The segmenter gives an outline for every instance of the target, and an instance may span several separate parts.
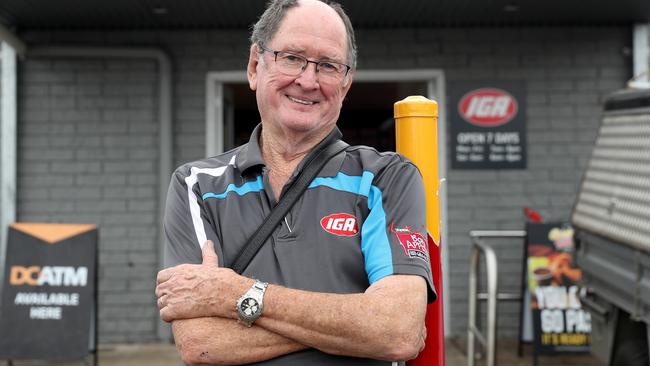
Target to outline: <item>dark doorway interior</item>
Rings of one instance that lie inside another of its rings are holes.
[[[355,82],[349,92],[344,103],[339,120],[338,125],[344,135],[344,140],[352,145],[366,145],[374,147],[381,151],[395,151],[395,140],[393,110],[394,103],[410,95],[426,95],[426,82]],[[234,106],[234,141],[225,144],[227,149],[246,143],[251,132],[260,119],[257,109],[254,93],[250,91],[247,84],[228,84],[224,86],[232,96],[232,102]]]

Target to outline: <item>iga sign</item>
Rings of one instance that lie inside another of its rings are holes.
[[[452,147],[452,169],[526,169],[525,130],[523,83],[510,82],[506,83],[473,83],[457,83],[451,85],[451,96],[456,108],[451,117]]]
[[[466,121],[476,126],[483,127],[494,127],[502,125],[508,122],[516,116],[518,109],[517,100],[508,93],[500,89],[488,88],[474,90],[464,95],[458,105],[460,116]]]
[[[9,229],[2,298],[2,311],[0,315],[0,359],[75,360],[83,359],[94,347],[96,340],[91,335],[91,329],[97,326],[92,316],[96,303],[96,276],[97,230],[95,225],[47,224],[15,223]]]

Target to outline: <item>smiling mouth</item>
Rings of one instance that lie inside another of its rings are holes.
[[[317,103],[313,101],[309,101],[300,99],[290,96],[287,95],[287,96],[291,101],[304,105],[313,105]]]

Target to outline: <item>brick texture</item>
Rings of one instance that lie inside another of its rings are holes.
[[[145,341],[156,339],[157,316],[153,288],[158,265],[157,170],[157,104],[156,63],[145,60],[28,59],[20,64],[19,179],[19,216],[20,220],[96,222],[100,227],[100,339],[104,342]],[[528,141],[528,169],[516,171],[448,171],[449,237],[445,247],[449,254],[450,310],[451,324],[446,325],[452,335],[466,335],[467,289],[470,244],[469,229],[523,229],[523,206],[537,208],[547,220],[567,220],[580,178],[595,138],[602,99],[613,90],[623,87],[631,72],[631,59],[621,51],[631,43],[630,27],[536,28],[483,28],[358,30],[359,69],[400,69],[433,68],[444,70],[447,82],[465,80],[526,80]],[[247,30],[85,33],[99,45],[160,47],[171,55],[174,65],[174,163],[178,164],[202,157],[204,149],[205,77],[209,71],[244,70],[248,58]],[[517,292],[520,287],[522,244],[518,241],[495,243],[499,257],[502,291]],[[516,336],[519,306],[513,303],[500,306],[499,335]],[[22,35],[29,44],[72,43],[68,32],[41,32]]]
[[[527,85],[528,169],[518,171],[471,171],[449,170],[447,175],[449,188],[449,273],[451,334],[465,336],[467,320],[467,293],[469,256],[471,247],[468,231],[474,229],[523,229],[526,222],[521,209],[526,206],[536,208],[547,221],[568,220],[585,165],[595,139],[604,97],[609,93],[624,86],[625,81],[631,76],[631,60],[620,51],[629,46],[629,28],[544,28],[540,29],[512,29],[507,42],[513,46],[503,46],[497,38],[473,41],[474,30],[467,30],[468,42],[491,45],[491,53],[472,54],[469,46],[469,65],[443,67],[448,81],[473,79],[494,80],[525,80]],[[523,250],[523,242],[519,240],[492,241],[499,259],[500,292],[520,293]],[[516,337],[518,333],[520,303],[500,303],[498,331],[500,336]],[[458,184],[462,185],[460,191],[452,188]],[[468,68],[473,70],[469,75],[465,74]],[[439,38],[445,38],[442,31]],[[444,45],[451,42],[440,41]]]
[[[152,293],[157,264],[151,257],[156,256],[157,230],[144,238],[135,231],[144,227],[157,228],[157,125],[155,104],[147,101],[156,100],[156,66],[153,61],[141,60],[128,61],[57,59],[28,59],[21,64],[19,141],[18,182],[19,221],[30,221],[96,223],[99,227],[99,262],[100,341],[154,341],[157,311]],[[147,291],[143,289],[142,282],[149,283]],[[137,308],[137,311],[126,311],[125,307]]]

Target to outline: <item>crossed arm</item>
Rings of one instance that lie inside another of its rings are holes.
[[[233,320],[217,317],[205,317],[201,318],[173,320],[172,328],[179,353],[184,362],[189,365],[231,365],[252,363],[269,359],[300,350],[307,347],[296,342],[266,330],[258,326],[247,328]]]
[[[254,281],[225,268],[219,268],[212,245],[209,241],[203,248],[203,263],[194,265],[186,264],[163,270],[158,275],[157,295],[161,319],[172,323],[173,331],[182,360],[191,365],[243,364],[265,360],[307,348],[316,348],[326,353],[395,361],[414,358],[424,346],[426,332],[424,325],[427,297],[426,281],[419,276],[401,275],[388,276],[370,286],[364,293],[344,295],[303,291],[270,285],[265,294],[263,314],[250,329],[236,322],[235,304],[238,298],[250,288]],[[244,351],[241,346],[242,342],[248,346]]]

